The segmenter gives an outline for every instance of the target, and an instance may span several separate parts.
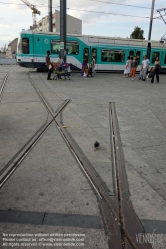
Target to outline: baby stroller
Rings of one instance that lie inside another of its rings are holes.
[[[58,65],[57,63],[52,64],[54,65],[54,69],[53,73],[54,73],[53,79],[56,80],[54,79],[58,80],[56,79],[62,79],[62,77],[64,77],[65,81],[67,77],[70,81],[70,72],[71,72],[70,68],[70,64],[68,63],[63,63],[62,65]]]

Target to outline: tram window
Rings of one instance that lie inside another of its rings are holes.
[[[136,54],[136,56],[138,63],[139,66],[140,62],[141,51],[137,51]]]
[[[60,54],[60,41],[54,40],[52,40],[51,43],[51,54]]]
[[[159,59],[159,54],[160,56],[159,52],[153,52],[152,55],[152,63],[154,64],[155,61],[158,56]]]
[[[22,48],[23,54],[29,54],[29,39],[27,38],[23,38],[22,41]]]
[[[110,50],[104,50],[103,48],[101,56],[101,60],[104,62],[124,62],[125,58],[125,51],[118,50],[114,51]]]
[[[97,60],[97,50],[98,49],[94,48],[92,50],[92,55],[94,58],[96,62]]]
[[[134,57],[134,51],[132,50],[130,50],[129,55],[130,56]]]
[[[75,41],[68,41],[66,44],[66,53],[69,54],[79,54],[79,43]],[[52,40],[51,43],[51,53],[54,54],[60,54],[60,41],[56,40]]]
[[[89,48],[84,48],[83,57],[84,55],[83,59],[86,60],[87,64],[88,63],[89,57]]]
[[[166,64],[166,56],[165,54],[164,64]]]
[[[79,54],[79,43],[75,41],[68,41],[66,44],[66,53],[69,54]]]

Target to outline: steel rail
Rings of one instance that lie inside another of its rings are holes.
[[[104,223],[107,235],[109,239],[108,240],[109,245],[111,249],[120,249],[124,248],[123,245],[124,242],[121,239],[121,230],[118,221],[114,216],[111,210],[110,211],[110,207],[107,202],[106,204],[104,197],[103,199],[103,194],[92,176],[92,172],[99,181],[102,187],[102,181],[100,181],[99,177],[96,173],[94,169],[90,169],[93,171],[89,172],[85,166],[85,161],[84,163],[83,157],[85,160],[85,156],[83,155],[80,157],[79,153],[75,149],[75,145],[77,144],[73,144],[73,140],[71,143],[71,137],[69,140],[69,138],[66,134],[66,130],[62,129],[63,124],[62,117],[60,114],[60,122],[57,121],[57,119],[54,120],[56,123],[60,133],[70,150],[76,161],[87,178],[98,199],[100,209]],[[110,237],[110,233],[114,238],[114,240],[113,241]],[[91,167],[89,162],[88,163],[86,159],[86,164],[89,164],[88,166]],[[104,192],[108,193],[108,192],[105,188]],[[80,152],[82,155],[83,153]]]
[[[102,180],[92,165],[86,157],[75,141],[74,139],[67,130],[62,128],[64,124],[63,125],[63,121],[62,117],[58,117],[55,121],[60,131],[70,150],[76,159],[78,161],[82,171],[86,173],[85,175],[87,176],[90,183],[97,197],[99,203],[102,216],[106,230],[109,240],[110,248],[116,249],[120,249],[124,248],[123,246],[124,242],[122,241],[121,234],[121,228],[119,220],[119,211],[118,200],[116,196],[111,196],[111,199],[110,196],[109,192],[104,186]],[[114,239],[111,238],[113,237]]]
[[[10,168],[8,167],[7,166],[6,170],[2,170],[2,174],[0,176],[0,189],[8,179],[20,164],[29,153],[36,144],[44,134],[51,125],[55,119],[67,105],[69,102],[70,104],[70,100],[65,100],[58,108],[54,114],[54,116],[50,122],[45,126],[39,134],[40,135],[36,135],[33,140],[30,144],[27,144],[27,148],[25,149],[24,150],[23,154],[19,157],[15,163]]]
[[[49,123],[43,126],[41,131],[34,134],[34,136],[25,144],[21,150],[20,157],[18,154],[20,153],[16,153],[16,156],[13,158],[17,158],[15,163],[7,165],[0,171],[0,188],[1,188],[13,173],[33,148],[44,134],[51,125],[57,116],[61,113],[71,100],[66,100],[59,106],[55,112],[53,110],[49,105],[48,103],[40,91],[36,86],[34,82],[30,76],[28,75],[31,82],[40,98],[42,102],[49,114],[51,114],[52,118],[50,122],[49,120]],[[7,79],[7,76],[4,78]]]
[[[6,82],[11,72],[8,72],[4,78],[1,85],[0,90],[0,103],[2,98],[3,92],[3,91],[5,87]]]
[[[122,234],[124,242],[124,248],[127,249],[133,248],[136,249],[147,249],[152,248],[150,244],[149,243],[145,243],[141,244],[137,242],[136,237],[136,235],[141,234],[145,234],[145,231],[142,225],[137,216],[130,200],[129,189],[125,167],[125,163],[124,156],[121,139],[117,116],[116,113],[115,105],[114,103],[110,103],[110,114],[112,125],[112,133],[113,139],[114,153],[116,169],[117,190],[118,190],[117,196],[119,203],[119,213],[122,232]]]
[[[36,92],[44,105],[46,109],[51,115],[54,119],[54,112],[52,108],[44,97],[43,95],[36,85],[34,81],[30,75],[30,74],[31,73],[27,72],[28,77]]]
[[[55,118],[60,114],[60,121],[62,117],[61,115],[63,110],[71,101],[72,100],[66,100],[65,102],[65,106],[62,107],[64,108],[59,107],[57,111],[58,111],[58,113],[56,116],[55,113],[51,111],[52,112],[50,112],[50,108],[44,97],[40,91],[36,86],[33,80],[30,76],[31,75],[28,75],[30,80],[32,83],[34,87],[37,92],[43,103],[46,108],[50,113],[54,118],[54,120],[61,135],[62,136],[73,155],[75,159],[82,169],[84,173],[89,180],[91,184],[91,185],[95,190],[99,197],[101,198],[101,197],[98,191],[95,186],[91,180],[89,176],[85,170],[82,166],[82,165],[79,159],[70,145],[70,144],[66,138],[61,127],[58,123]]]
[[[118,142],[119,137],[117,125],[117,121],[115,118],[115,110],[111,106],[110,118],[111,116],[113,145],[114,146],[113,155],[113,159],[116,173],[115,186],[117,190],[117,196],[110,196],[108,192],[103,186],[100,180],[93,167],[88,160],[73,138],[67,130],[68,129],[63,129],[63,122],[62,115],[55,120],[60,131],[63,137],[75,158],[78,161],[81,168],[88,178],[88,179],[98,198],[99,204],[100,202],[100,207],[109,240],[109,245],[111,249],[148,249],[152,247],[148,244],[140,244],[136,242],[136,233],[144,234],[145,232],[138,218],[135,213],[130,201],[129,200],[129,194],[126,188],[127,184],[126,179],[122,179],[125,175],[124,171],[121,164],[124,159],[122,161],[122,156],[121,147],[119,141]]]
[[[53,122],[53,118],[49,123],[35,139],[28,147],[25,151],[14,164],[13,166],[12,164],[12,167],[6,169],[0,176],[0,188],[2,188],[2,187],[9,178],[21,163],[29,153],[32,149],[37,143],[44,134],[46,132]]]

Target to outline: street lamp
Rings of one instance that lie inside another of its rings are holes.
[[[49,32],[52,32],[52,0],[48,0],[48,11],[49,25]]]
[[[60,0],[60,53],[65,63],[66,63],[66,0]]]

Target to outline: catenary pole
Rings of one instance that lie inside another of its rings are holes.
[[[52,0],[48,0],[48,11],[49,25],[49,32],[52,32]]]
[[[152,30],[153,18],[154,12],[155,0],[152,0],[151,14],[150,21],[149,29],[148,42],[147,52],[147,56],[150,60],[151,46],[151,34]]]
[[[65,63],[66,61],[66,0],[60,0],[60,52],[62,57]]]

